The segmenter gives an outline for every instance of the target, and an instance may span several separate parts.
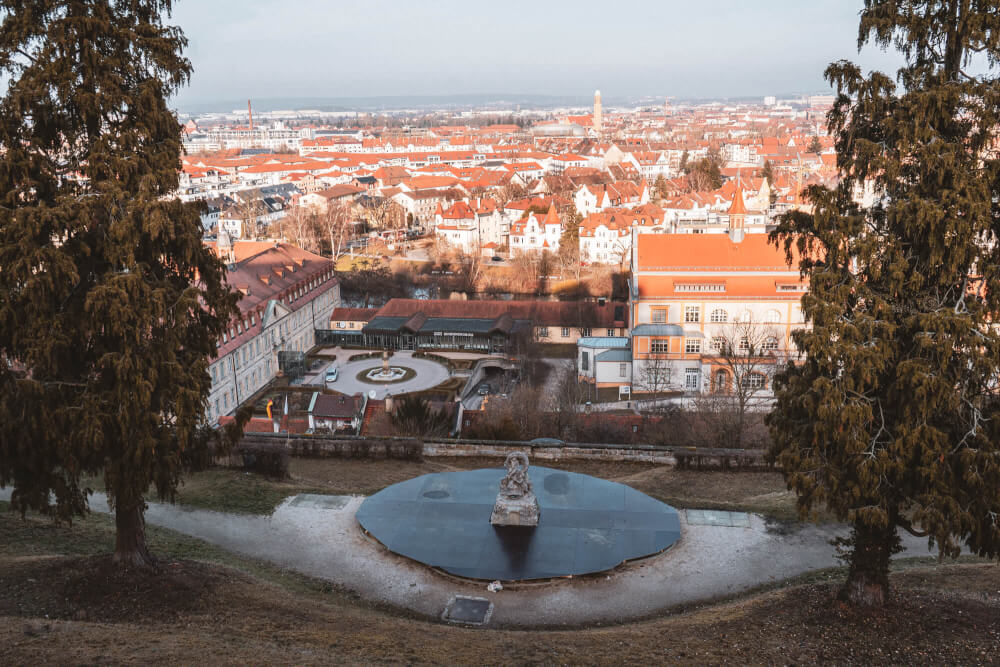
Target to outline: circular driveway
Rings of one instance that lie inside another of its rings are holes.
[[[389,392],[394,396],[430,389],[448,380],[450,376],[448,369],[440,363],[427,359],[413,358],[413,353],[408,351],[397,351],[391,355],[389,362],[391,366],[402,366],[413,370],[417,374],[411,379],[396,383],[365,382],[358,379],[357,375],[365,370],[381,366],[381,358],[368,358],[355,361],[335,362],[330,366],[339,368],[339,376],[337,381],[325,384],[328,388],[348,395],[366,394],[374,389],[376,399],[384,399]],[[319,376],[325,375],[325,369]]]

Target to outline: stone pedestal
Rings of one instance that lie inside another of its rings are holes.
[[[537,526],[539,518],[539,507],[537,499],[532,492],[519,498],[513,499],[498,497],[491,515],[491,521],[492,525],[513,526]]]
[[[515,452],[508,455],[505,464],[507,475],[501,480],[500,489],[491,517],[491,524],[503,526],[537,526],[539,519],[539,505],[527,474],[528,466],[528,456],[523,452]]]

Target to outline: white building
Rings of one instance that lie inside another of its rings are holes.
[[[217,251],[229,264],[225,280],[244,295],[239,304],[240,314],[219,341],[218,354],[209,366],[212,382],[207,415],[210,423],[218,422],[219,417],[233,414],[236,408],[277,377],[279,352],[306,352],[315,345],[315,329],[328,329],[331,312],[341,304],[340,287],[331,261],[292,245],[268,242],[238,242],[231,244],[221,238]]]
[[[562,230],[562,226],[553,202],[544,218],[539,221],[534,212],[530,212],[527,218],[518,221],[511,226],[509,244],[511,255],[547,251],[554,253],[558,251]]]

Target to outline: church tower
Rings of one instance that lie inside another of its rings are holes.
[[[728,211],[729,223],[729,231],[730,237],[733,241],[738,242],[742,241],[745,233],[745,220],[748,212],[745,205],[744,196],[744,191],[741,183],[738,183],[735,193],[733,201]]]
[[[602,135],[603,128],[602,123],[602,106],[600,89],[595,91],[594,100],[593,125],[595,132],[598,136]]]

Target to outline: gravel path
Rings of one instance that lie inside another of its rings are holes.
[[[486,583],[468,582],[445,576],[394,554],[363,534],[353,517],[363,497],[348,497],[331,504],[341,508],[318,508],[315,503],[298,504],[289,499],[270,516],[236,515],[151,503],[146,515],[148,523],[166,527],[242,554],[269,561],[298,572],[336,582],[366,598],[382,601],[430,616],[439,617],[451,597],[459,594],[489,598],[495,605],[491,626],[568,626],[626,621],[681,605],[737,594],[755,587],[838,564],[829,539],[845,531],[839,526],[770,526],[761,516],[749,515],[749,527],[726,527],[688,524],[681,510],[682,540],[666,553],[628,565],[608,574],[547,583],[512,586],[495,593],[487,592]],[[903,556],[928,555],[926,540],[905,536]],[[103,495],[90,499],[93,511],[108,511]],[[9,499],[10,489],[0,489],[0,499]]]

